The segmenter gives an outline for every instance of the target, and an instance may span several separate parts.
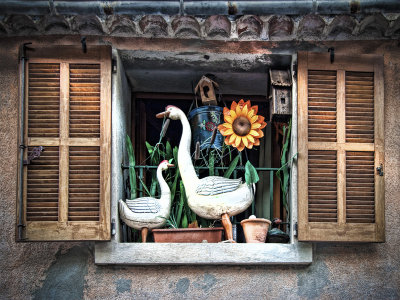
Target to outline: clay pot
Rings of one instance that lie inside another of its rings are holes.
[[[261,218],[250,218],[241,221],[241,225],[242,225],[245,237],[247,243],[265,243],[265,241],[267,236],[269,225],[272,223],[269,220]]]

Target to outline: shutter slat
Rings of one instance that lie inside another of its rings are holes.
[[[69,92],[70,98],[70,120],[69,118],[70,128],[69,133],[71,138],[96,138],[100,137],[100,94],[101,90],[100,81],[100,64],[70,64]]]
[[[60,104],[59,100],[60,94],[60,64],[55,64],[30,63],[28,70],[28,137],[59,137],[59,114]],[[54,121],[52,122],[47,122],[48,118]]]
[[[315,151],[313,150],[308,152],[308,193],[310,201],[308,207],[308,216],[309,222],[324,222],[331,221],[335,222],[337,219],[337,182],[336,151]]]
[[[331,71],[327,71],[309,70],[308,75],[308,100],[309,98],[308,107],[308,133],[309,131],[308,140],[311,142],[336,142],[336,73]]]
[[[85,147],[69,147],[69,192],[68,219],[71,221],[99,221],[100,207],[100,148],[96,146],[91,147],[87,146]],[[86,204],[90,202],[90,206]]]
[[[374,95],[374,74],[370,72],[346,72],[345,86],[346,90],[346,142],[359,143],[374,143],[374,101],[373,103]],[[360,124],[356,122],[364,122],[362,127],[355,128],[351,125]]]
[[[27,202],[26,215],[27,221],[57,221],[58,219],[59,175],[59,169],[58,165],[59,161],[59,152],[58,147],[45,147],[45,148],[40,157],[31,161],[31,162],[27,167]],[[34,147],[30,146],[28,148],[28,154],[32,151]]]
[[[349,223],[375,223],[375,197],[374,168],[374,152],[346,152],[346,221]],[[361,203],[363,205],[354,205]]]

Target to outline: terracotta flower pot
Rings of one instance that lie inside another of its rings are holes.
[[[250,218],[241,221],[241,225],[242,225],[245,237],[247,243],[264,243],[266,239],[268,231],[269,225],[272,223],[269,220],[261,218]]]
[[[205,241],[209,243],[219,243],[222,239],[222,234],[223,230],[222,226],[217,228],[188,228],[166,229],[156,229],[152,230],[155,242],[158,243],[201,243]]]

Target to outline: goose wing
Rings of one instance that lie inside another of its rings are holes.
[[[130,210],[135,213],[158,213],[160,210],[160,206],[157,200],[157,199],[150,197],[141,197],[143,198],[139,198],[131,200],[127,199],[126,202],[127,205]]]
[[[241,178],[237,179],[228,179],[223,177],[215,176],[210,176],[199,180],[200,182],[196,189],[196,194],[207,196],[220,194],[228,192],[235,191],[239,186],[242,182]]]

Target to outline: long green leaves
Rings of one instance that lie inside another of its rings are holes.
[[[250,161],[247,161],[245,167],[245,180],[248,185],[250,185],[259,181],[259,177],[255,168],[251,163]]]
[[[231,162],[227,170],[225,171],[224,176],[225,178],[229,178],[237,166],[238,162],[239,162],[240,154],[240,152]]]
[[[130,138],[127,134],[126,139],[126,144],[129,161],[129,173],[130,193],[130,199],[135,199],[137,196],[136,174],[135,169],[135,158],[132,143]]]

